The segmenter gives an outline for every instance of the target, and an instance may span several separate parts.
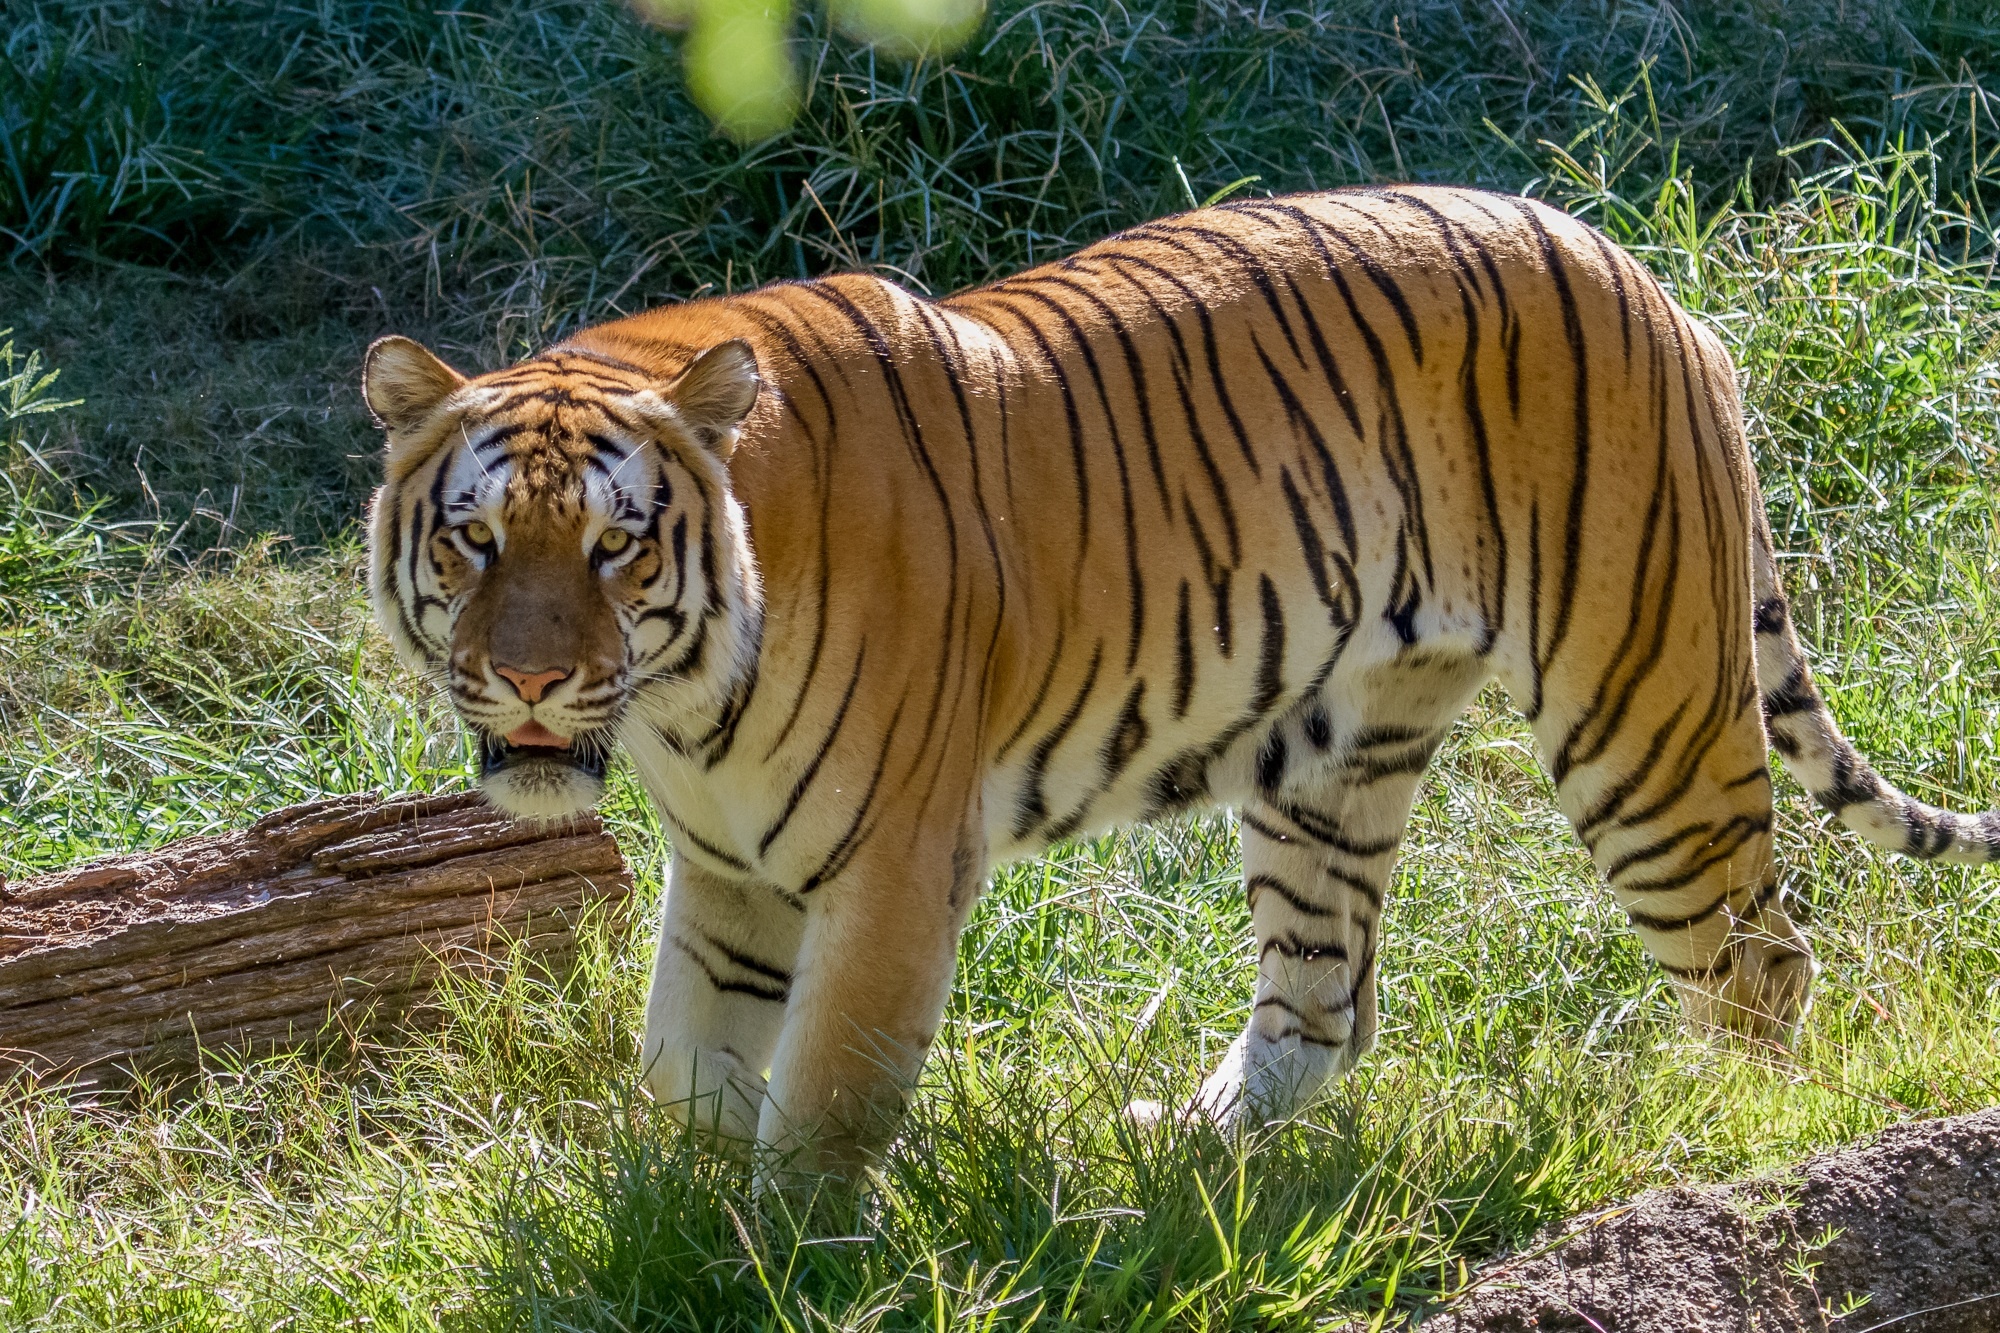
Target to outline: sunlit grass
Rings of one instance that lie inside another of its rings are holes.
[[[455,997],[443,1031],[396,1050],[352,1046],[281,1060],[125,1101],[73,1107],[54,1090],[16,1091],[1,1111],[0,1172],[23,1219],[0,1248],[0,1290],[29,1328],[330,1327],[747,1328],[1305,1328],[1340,1308],[1408,1307],[1462,1282],[1464,1265],[1576,1209],[1654,1183],[1732,1177],[1911,1116],[1967,1109],[2000,1101],[2000,918],[1992,887],[1970,873],[1889,862],[1825,832],[1794,792],[1781,821],[1791,875],[1819,903],[1812,932],[1825,970],[1808,1030],[1793,1053],[1721,1050],[1686,1035],[1670,998],[1589,876],[1538,776],[1520,762],[1523,729],[1491,699],[1460,730],[1423,797],[1386,929],[1383,1036],[1376,1056],[1305,1121],[1244,1147],[1183,1127],[1141,1135],[1119,1113],[1130,1096],[1183,1096],[1238,1023],[1251,964],[1229,826],[1206,820],[1099,840],[1002,873],[967,937],[950,1021],[872,1210],[829,1232],[759,1208],[740,1169],[701,1153],[629,1090],[646,939],[591,947],[562,994],[524,976]],[[644,869],[661,845],[624,786],[618,816],[627,850]]]

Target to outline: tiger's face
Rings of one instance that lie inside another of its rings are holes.
[[[372,504],[369,539],[371,596],[378,620],[406,662],[442,676],[455,709],[479,743],[481,785],[494,804],[516,816],[553,820],[587,810],[603,793],[606,760],[618,730],[632,715],[686,706],[738,649],[746,597],[755,597],[740,511],[729,491],[725,460],[760,389],[753,352],[739,340],[709,348],[669,383],[596,355],[558,351],[490,375],[467,380],[412,340],[388,337],[371,346],[364,371],[364,397],[388,436],[387,475]]]

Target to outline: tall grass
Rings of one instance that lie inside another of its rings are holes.
[[[334,262],[370,282],[422,283],[431,302],[470,302],[502,356],[620,306],[845,266],[875,265],[942,292],[988,278],[1252,176],[1277,191],[1401,177],[1512,185],[1534,164],[1467,140],[1487,122],[1519,144],[1564,139],[1596,118],[1590,82],[1615,90],[1648,73],[1655,118],[1700,180],[1724,186],[1745,172],[1766,201],[1800,173],[1786,148],[1827,132],[1836,117],[1872,149],[1942,140],[1947,187],[1963,190],[1999,142],[1986,80],[2000,64],[2000,26],[1987,7],[1958,0],[1679,6],[1304,0],[1139,0],[1102,6],[1004,0],[951,61],[899,65],[829,33],[811,9],[799,42],[807,77],[805,112],[795,129],[746,149],[730,144],[689,107],[674,37],[647,27],[612,0],[522,0],[454,6],[232,0],[182,9],[129,0],[22,0],[12,8],[0,94],[0,214],[17,256],[216,257],[276,234],[369,251],[376,263]],[[1654,176],[1666,165],[1657,150],[1636,165]]]
[[[1471,1265],[1579,1208],[1656,1183],[1711,1179],[1774,1165],[1896,1119],[2000,1101],[2000,886],[1969,871],[1888,859],[1827,828],[1796,789],[1780,797],[1779,851],[1823,965],[1816,1006],[1794,1051],[1727,1050],[1694,1041],[1569,834],[1518,719],[1489,695],[1454,735],[1421,797],[1385,924],[1380,1049],[1313,1114],[1246,1147],[1182,1126],[1140,1135],[1119,1114],[1129,1096],[1184,1097],[1239,1024],[1251,967],[1236,840],[1224,820],[1184,822],[1083,843],[1000,873],[967,934],[947,1024],[910,1121],[869,1206],[833,1230],[757,1204],[741,1169],[700,1153],[630,1090],[648,940],[600,937],[561,986],[519,976],[456,992],[440,1029],[391,1048],[357,1042],[104,1101],[14,1084],[0,1107],[0,1311],[21,1329],[862,1330],[1294,1329],[1406,1321],[1467,1282]],[[1995,803],[2000,527],[1989,452],[2000,404],[2000,297],[1986,280],[1984,226],[1924,153],[1843,151],[1769,205],[1737,197],[1714,210],[1685,175],[1640,192],[1617,162],[1659,148],[1646,120],[1559,143],[1546,180],[1639,251],[1737,355],[1804,625],[1841,721],[1903,786],[1966,807]],[[442,706],[397,676],[361,613],[351,545],[288,561],[257,545],[195,557],[151,527],[121,550],[64,499],[35,521],[105,553],[53,580],[86,595],[24,598],[0,635],[0,873],[222,823],[296,794],[445,780],[463,764]],[[614,774],[611,815],[651,894],[665,841],[628,775]]]
[[[40,351],[17,353],[11,329],[0,329],[0,485],[6,496],[0,507],[0,617],[9,622],[30,608],[69,596],[98,562],[103,552],[86,516],[55,513],[45,507],[47,464],[27,442],[32,424],[78,405],[76,400],[61,400],[54,391],[61,371],[44,367]]]
[[[357,548],[348,543],[303,566],[274,559],[275,541],[202,553],[184,541],[189,529],[145,520],[105,521],[84,498],[64,488],[48,456],[49,425],[79,403],[55,396],[58,373],[0,335],[0,607],[0,875],[193,831],[301,793],[395,788],[449,778],[463,766],[445,713],[432,705],[420,683],[399,676],[382,645],[363,641]]]
[[[692,295],[843,267],[867,267],[940,293],[987,279],[1232,186],[1257,193],[1411,177],[1520,189],[1543,177],[1547,150],[1592,133],[1618,96],[1647,133],[1622,137],[1606,166],[1627,180],[1694,179],[1701,217],[1747,184],[1749,208],[1781,203],[1794,183],[1854,155],[1930,147],[1938,201],[1983,221],[1991,208],[2000,18],[1974,0],[1570,4],[1546,0],[1133,0],[1107,5],[999,0],[976,38],[947,63],[896,64],[824,31],[812,8],[798,39],[810,95],[792,131],[746,148],[717,135],[685,99],[677,38],[640,24],[617,0],[486,0],[442,6],[408,0],[13,1],[0,71],[0,306],[62,360],[89,400],[57,439],[60,467],[118,518],[195,515],[204,541],[236,546],[276,530],[316,545],[339,538],[370,483],[370,429],[353,386],[361,348],[384,331],[419,334],[470,367],[490,368],[583,323]]]

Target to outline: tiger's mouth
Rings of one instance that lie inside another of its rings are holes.
[[[525,776],[530,773],[570,770],[599,782],[603,781],[606,771],[606,760],[603,747],[589,744],[515,744],[503,738],[480,732],[481,778],[488,779],[511,773]]]

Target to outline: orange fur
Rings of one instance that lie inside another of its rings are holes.
[[[1698,1020],[1777,1036],[1798,1014],[1813,965],[1777,898],[1765,732],[1855,825],[1920,853],[1990,857],[2000,821],[1934,812],[1894,793],[1845,745],[1813,689],[1786,618],[1726,354],[1632,259],[1585,226],[1535,202],[1415,187],[1246,201],[1143,226],[1020,276],[938,302],[856,274],[673,306],[587,330],[517,367],[463,381],[397,344],[379,376],[393,463],[374,510],[374,583],[383,622],[412,659],[447,669],[469,722],[488,731],[526,717],[630,756],[676,844],[644,1054],[655,1093],[732,1135],[847,1171],[883,1140],[941,1016],[957,937],[991,866],[1067,836],[1194,806],[1239,807],[1259,950],[1257,1005],[1199,1104],[1224,1122],[1292,1110],[1371,1041],[1378,921],[1398,838],[1423,767],[1480,683],[1498,677],[1532,721],[1568,815]],[[504,639],[522,664],[616,687],[544,708],[506,695],[484,664]],[[554,814],[594,795],[583,783],[517,805]],[[621,524],[630,545],[607,557],[602,532]]]

